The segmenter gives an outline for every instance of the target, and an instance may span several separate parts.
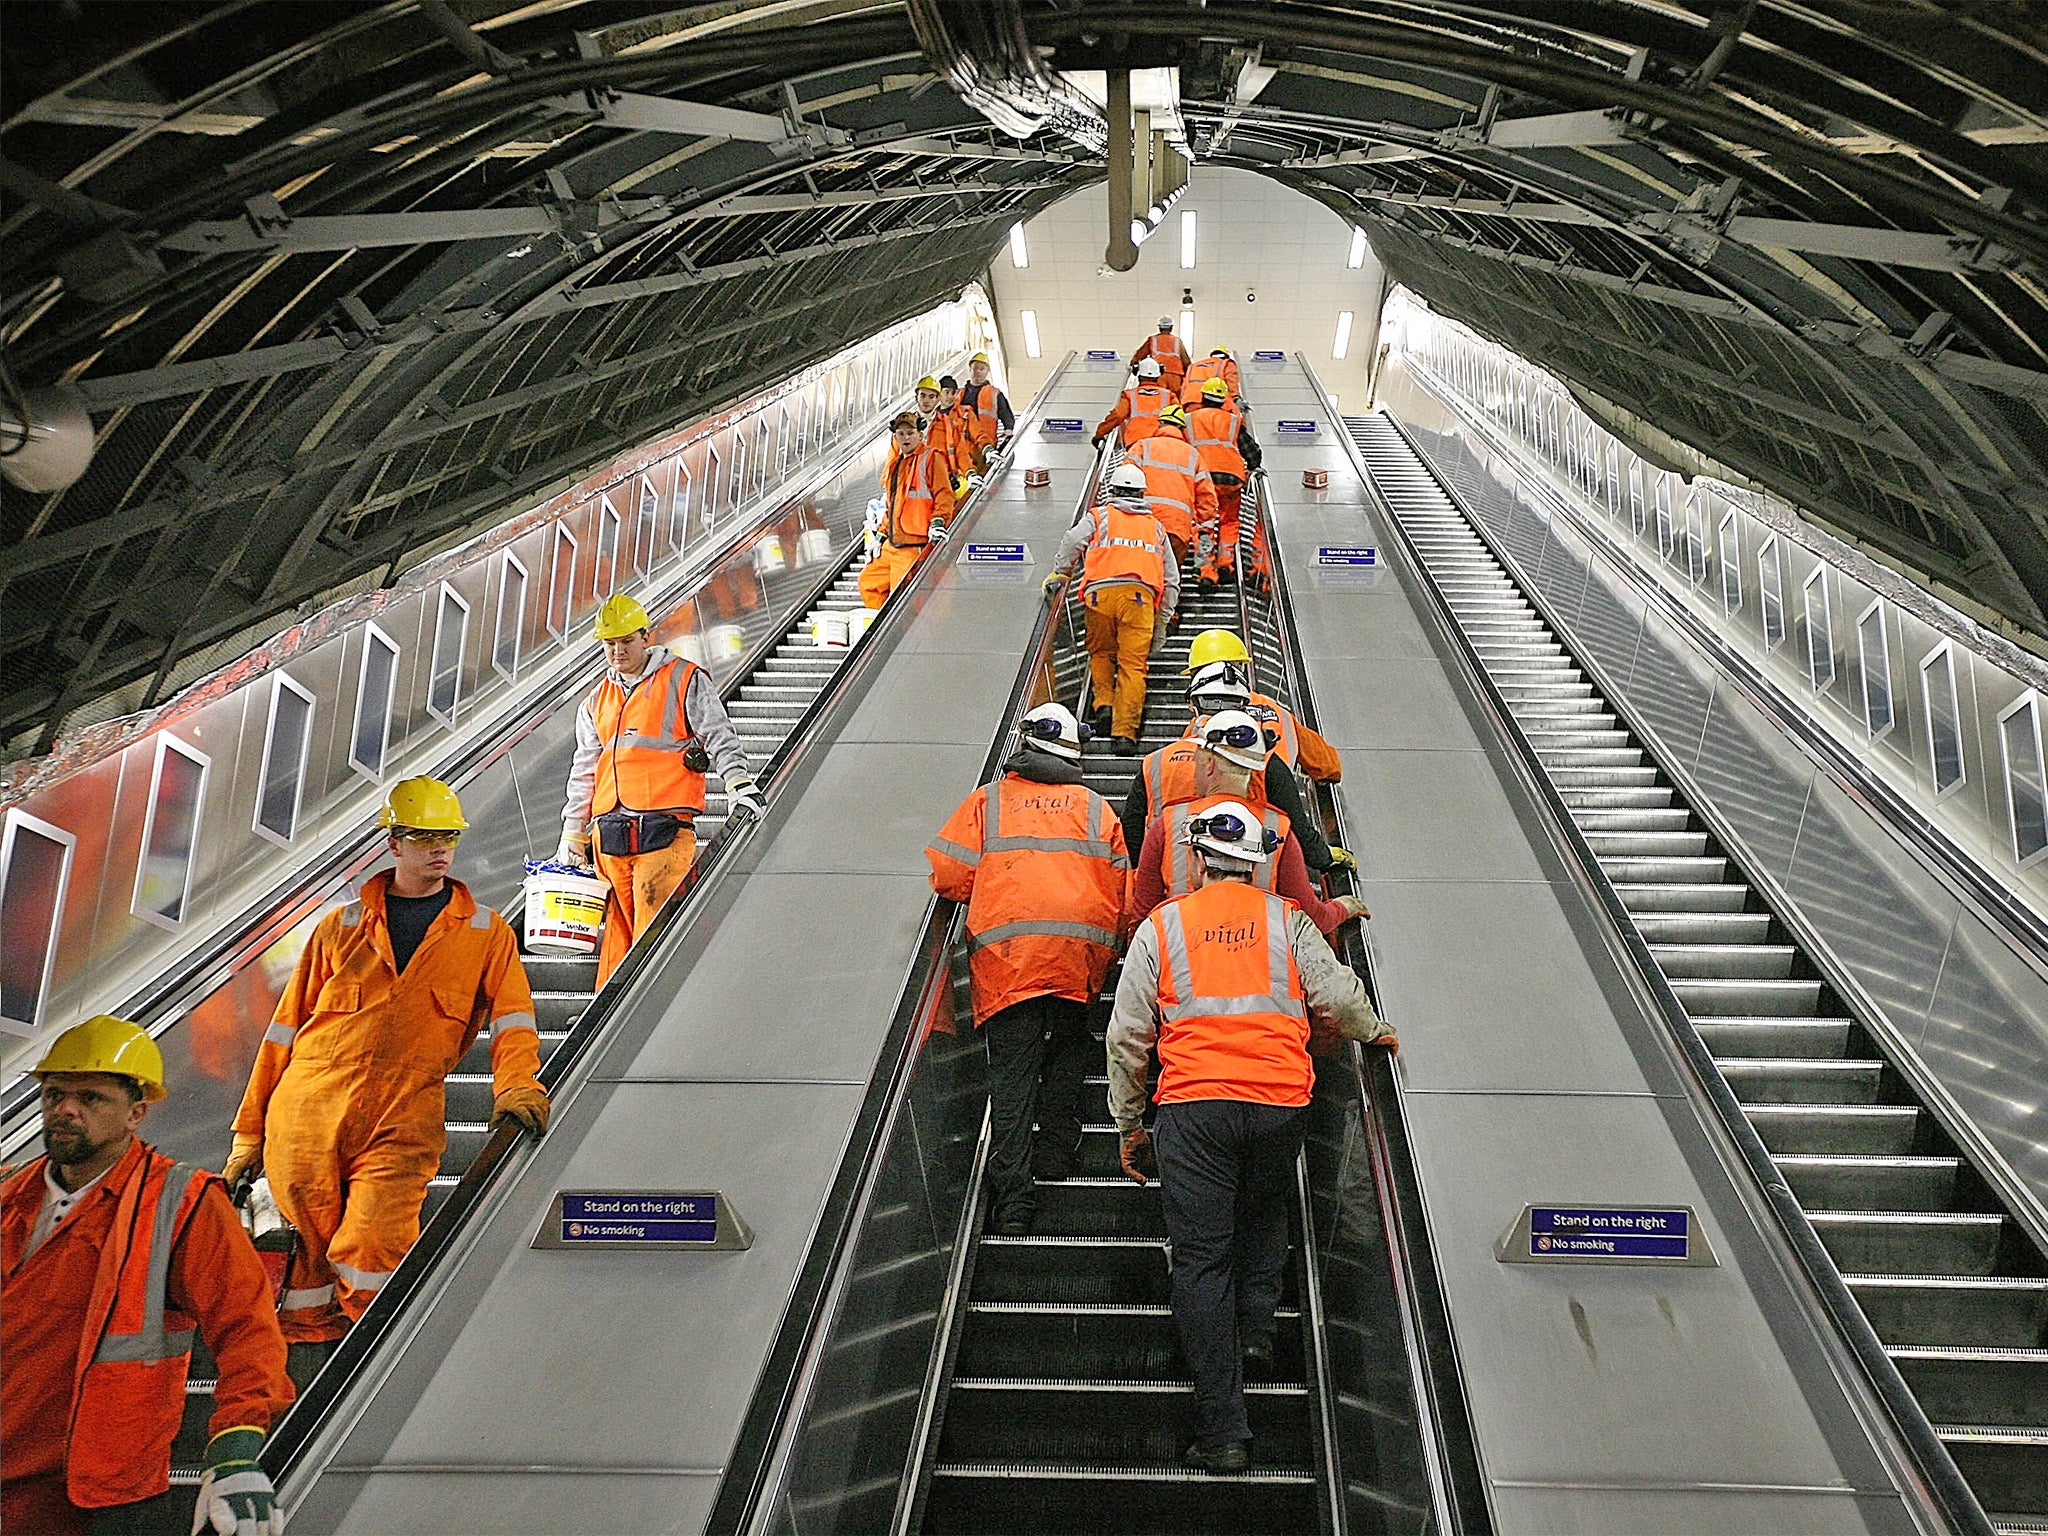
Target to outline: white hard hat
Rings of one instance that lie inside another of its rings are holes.
[[[1242,869],[1268,861],[1279,840],[1246,805],[1235,801],[1223,801],[1189,820],[1187,838],[1189,845],[1205,854],[1205,863]]]
[[[1120,464],[1110,472],[1106,483],[1108,491],[1144,495],[1148,486],[1142,466],[1126,462]]]
[[[1160,377],[1162,372],[1160,364],[1153,358],[1147,357],[1138,363],[1136,369],[1137,376],[1141,379],[1154,379]]]
[[[1255,771],[1262,769],[1267,761],[1269,747],[1264,728],[1250,715],[1238,710],[1224,710],[1210,716],[1196,727],[1195,738],[1201,747],[1237,767]]]
[[[1175,322],[1171,316],[1161,315],[1158,320],[1157,325],[1159,330],[1164,331],[1171,330]]]
[[[1022,745],[1072,760],[1080,759],[1082,744],[1087,736],[1087,728],[1079,724],[1071,711],[1061,704],[1049,702],[1028,711],[1020,724],[1020,741]]]
[[[1240,663],[1220,660],[1201,667],[1194,674],[1187,690],[1191,699],[1214,701],[1203,712],[1208,713],[1239,708],[1249,702],[1250,690]]]

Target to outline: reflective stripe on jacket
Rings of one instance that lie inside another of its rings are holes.
[[[1157,1102],[1224,1099],[1297,1107],[1308,1104],[1313,1078],[1308,1052],[1309,1020],[1304,991],[1287,934],[1293,903],[1238,881],[1220,880],[1160,906],[1151,917],[1159,952],[1158,1010],[1160,1074]]]
[[[1229,358],[1212,356],[1195,361],[1185,376],[1182,392],[1183,403],[1191,409],[1203,404],[1202,385],[1212,378],[1222,378],[1229,389],[1228,399],[1234,403],[1241,391],[1241,376],[1236,360]]]
[[[1133,366],[1148,357],[1160,364],[1162,381],[1168,380],[1179,381],[1183,376],[1187,366],[1184,353],[1177,334],[1171,331],[1155,333],[1142,344],[1131,361]]]
[[[591,811],[599,816],[615,808],[699,813],[705,806],[705,775],[686,766],[685,755],[694,742],[683,701],[696,664],[676,657],[627,688],[609,674],[598,682],[586,702],[601,744]]]
[[[1120,440],[1126,447],[1159,431],[1159,413],[1178,401],[1177,391],[1165,389],[1156,384],[1142,381],[1126,388],[1119,396],[1109,415],[1099,424],[1094,435],[1099,439],[1113,430],[1121,430]]]
[[[1092,514],[1094,526],[1083,561],[1083,592],[1100,586],[1137,583],[1150,589],[1156,606],[1164,602],[1166,589],[1166,563],[1173,557],[1166,543],[1164,530],[1152,514],[1127,512],[1113,504],[1099,504]]]
[[[1220,515],[1214,486],[1201,465],[1197,449],[1175,429],[1163,425],[1159,431],[1128,448],[1123,463],[1140,466],[1146,477],[1147,494],[1154,514],[1169,533],[1192,545],[1196,528],[1214,525]]]
[[[1164,809],[1162,876],[1167,899],[1191,893],[1195,888],[1193,876],[1197,855],[1187,842],[1189,822],[1218,805],[1238,802],[1236,795],[1218,794],[1170,804]],[[1274,852],[1265,862],[1254,865],[1250,881],[1255,888],[1270,892],[1275,890],[1280,864],[1279,850],[1291,832],[1291,819],[1270,805],[1250,804],[1265,828],[1277,839]]]
[[[1253,691],[1243,709],[1256,720],[1279,733],[1279,740],[1268,756],[1278,755],[1284,763],[1297,768],[1306,776],[1320,782],[1338,782],[1341,778],[1341,757],[1319,733],[1301,723],[1291,711],[1268,696]],[[1207,718],[1196,716],[1183,734],[1191,739]]]
[[[967,902],[967,944],[975,1023],[1028,998],[1049,995],[1088,1001],[1096,998],[1119,945],[1130,863],[1121,827],[1110,804],[1081,784],[1040,783],[1013,772],[969,794],[926,849],[933,887],[942,897]]]
[[[943,450],[929,443],[909,454],[901,456],[894,451],[884,476],[888,515],[886,534],[888,542],[897,549],[928,546],[931,523],[950,521],[954,508],[951,462]]]
[[[969,383],[963,387],[961,403],[971,416],[973,439],[985,448],[994,449],[1001,429],[1000,413],[998,403],[1001,393],[993,382],[979,385]]]
[[[1189,434],[1204,469],[1212,475],[1227,474],[1242,483],[1247,473],[1245,459],[1239,447],[1239,435],[1242,428],[1242,413],[1234,404],[1220,407],[1203,407],[1189,412]]]
[[[1141,766],[1141,776],[1146,792],[1146,820],[1159,818],[1166,806],[1196,798],[1195,773],[1196,744],[1188,737],[1147,754]],[[1252,773],[1246,797],[1252,805],[1266,804],[1265,776],[1263,770]]]

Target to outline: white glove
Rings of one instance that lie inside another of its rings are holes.
[[[727,781],[727,789],[733,812],[743,810],[758,819],[765,816],[765,803],[759,793],[754,780],[749,777]]]
[[[929,526],[928,537],[933,546],[942,545],[950,535],[950,530],[945,522],[934,522]]]
[[[283,1512],[276,1507],[274,1486],[255,1458],[265,1438],[262,1430],[246,1427],[222,1432],[209,1444],[195,1507],[192,1536],[282,1536],[286,1527]]]
[[[555,857],[556,862],[583,869],[591,869],[592,863],[587,840],[575,838],[565,834],[558,846]]]

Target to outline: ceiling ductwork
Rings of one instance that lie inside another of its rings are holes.
[[[1043,131],[1060,134],[1096,156],[1104,153],[1111,132],[1092,102],[1048,69],[1027,35],[1020,0],[906,0],[912,26],[928,61],[957,93],[1003,132],[1021,140]]]

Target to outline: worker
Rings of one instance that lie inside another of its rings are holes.
[[[1144,471],[1125,463],[1110,472],[1104,500],[1068,530],[1053,558],[1053,571],[1043,582],[1047,594],[1057,602],[1077,558],[1080,562],[1096,730],[1107,729],[1119,755],[1134,756],[1145,704],[1148,661],[1175,619],[1180,595],[1180,571],[1165,530],[1149,509]]]
[[[1205,595],[1214,591],[1219,581],[1234,582],[1242,487],[1262,463],[1262,452],[1247,423],[1241,401],[1233,401],[1226,380],[1212,377],[1202,385],[1202,405],[1189,415],[1190,435],[1204,468],[1216,486],[1219,505],[1218,535],[1213,548],[1203,552],[1199,586]]]
[[[978,450],[974,441],[972,417],[960,404],[960,389],[957,379],[950,374],[939,377],[939,403],[928,430],[928,441],[945,454],[952,468],[952,481],[956,502],[964,499],[970,490],[969,477],[979,473]]]
[[[1158,363],[1148,358],[1137,365],[1136,378],[1119,396],[1116,403],[1094,432],[1092,441],[1097,447],[1112,433],[1117,433],[1120,444],[1127,448],[1158,430],[1161,412],[1178,402],[1177,392],[1166,389],[1161,383]]]
[[[163,1056],[145,1030],[125,1020],[101,1014],[60,1034],[37,1064],[44,1153],[6,1177],[0,1195],[0,1528],[10,1535],[130,1531],[171,1527],[170,1456],[184,1416],[194,1329],[213,1358],[216,1381],[193,1530],[269,1535],[282,1530],[270,1481],[256,1460],[270,1428],[294,1398],[272,1287],[218,1176],[164,1155],[136,1135],[151,1106],[167,1097]]]
[[[939,412],[941,395],[938,379],[929,375],[921,377],[914,389],[914,396],[917,415],[928,433]]]
[[[918,416],[905,411],[891,422],[892,442],[881,480],[885,494],[880,551],[860,572],[859,587],[865,607],[879,609],[927,555],[947,538],[956,503],[952,485],[952,467],[946,452],[928,443]]]
[[[1185,1462],[1208,1472],[1242,1472],[1250,1459],[1242,1382],[1272,1371],[1274,1320],[1288,1247],[1288,1195],[1305,1132],[1313,1078],[1311,1036],[1398,1046],[1356,977],[1293,902],[1251,884],[1253,871],[1271,857],[1266,831],[1250,807],[1224,801],[1187,825],[1196,890],[1161,905],[1131,936],[1106,1033],[1109,1104],[1120,1138],[1120,1163],[1140,1183],[1156,1172],[1172,1256],[1170,1296],[1176,1331],[1196,1389],[1196,1433]],[[1160,1063],[1155,1130],[1144,1128],[1148,1055],[1156,1043]]]
[[[1276,750],[1278,735],[1269,725],[1260,728],[1266,757],[1263,767],[1251,772],[1243,794],[1255,804],[1272,806],[1286,816],[1311,874],[1354,870],[1357,863],[1349,852],[1328,843],[1316,818],[1304,809],[1306,797],[1298,778]],[[1120,815],[1128,844],[1143,849],[1149,824],[1162,815],[1169,806],[1194,799],[1199,792],[1195,775],[1201,735],[1197,731],[1148,754],[1133,780]]]
[[[1065,707],[1049,702],[1029,711],[1000,778],[968,795],[926,850],[933,888],[943,897],[967,904],[966,926],[973,1016],[987,1051],[990,1091],[990,1143],[987,1168],[992,1229],[1003,1235],[1028,1235],[1034,1213],[1033,1179],[1064,1180],[1073,1170],[1083,1134],[1079,1110],[1082,1083],[1096,1048],[1086,1017],[1119,947],[1129,863],[1121,828],[1109,803],[1083,785],[1080,761],[1085,730]]]
[[[1341,781],[1342,758],[1321,734],[1301,722],[1285,705],[1253,689],[1253,661],[1241,637],[1228,629],[1203,630],[1191,643],[1186,673],[1191,677],[1188,694],[1195,722],[1220,708],[1239,708],[1280,733],[1277,749],[1282,759],[1311,780],[1333,783]]]
[[[1210,378],[1221,378],[1227,386],[1226,400],[1237,401],[1241,394],[1241,376],[1239,368],[1227,347],[1215,347],[1207,357],[1194,363],[1189,369],[1183,382],[1181,394],[1182,402],[1192,410],[1204,403],[1203,388]]]
[[[709,672],[650,640],[651,620],[643,604],[628,594],[615,594],[599,607],[593,634],[602,643],[608,667],[578,708],[558,860],[595,871],[611,888],[599,958],[598,985],[605,983],[690,871],[697,845],[694,821],[706,808],[706,771],[716,768],[733,807],[759,817],[765,811],[745,749]]]
[[[299,1236],[278,1321],[292,1344],[331,1345],[361,1316],[418,1237],[421,1206],[446,1144],[444,1078],[481,1033],[489,1031],[494,1092],[492,1128],[509,1121],[538,1137],[550,1118],[549,1096],[539,1083],[539,1042],[532,998],[511,927],[448,873],[466,821],[454,790],[436,779],[415,776],[394,784],[380,817],[393,867],[370,876],[357,896],[321,919],[300,956],[259,1048],[239,1111],[224,1176],[232,1185],[245,1173],[265,1173],[281,1214]]]
[[[962,394],[962,403],[974,418],[973,435],[981,454],[982,469],[985,473],[988,457],[1006,445],[1014,429],[1015,415],[1007,396],[992,381],[990,360],[987,352],[977,352],[970,358],[968,382]]]
[[[1156,333],[1141,344],[1131,358],[1132,365],[1137,366],[1148,360],[1159,365],[1161,382],[1177,399],[1190,363],[1190,357],[1174,330],[1172,317],[1161,315],[1158,321]]]
[[[1176,565],[1185,565],[1202,531],[1209,530],[1211,539],[1218,514],[1217,492],[1187,436],[1188,419],[1184,408],[1176,404],[1161,411],[1158,431],[1127,448],[1123,464],[1139,466],[1145,476],[1149,505],[1172,541]]]
[[[1192,856],[1185,836],[1188,823],[1226,800],[1249,805],[1272,837],[1272,857],[1254,872],[1254,885],[1284,895],[1303,910],[1326,936],[1351,919],[1370,915],[1365,902],[1353,894],[1326,901],[1312,883],[1290,817],[1251,793],[1252,776],[1264,768],[1268,753],[1261,727],[1251,716],[1235,709],[1212,714],[1194,733],[1193,796],[1169,803],[1148,823],[1133,874],[1131,904],[1132,927],[1166,899],[1192,891]]]

